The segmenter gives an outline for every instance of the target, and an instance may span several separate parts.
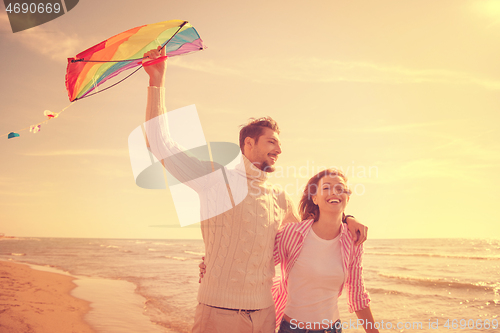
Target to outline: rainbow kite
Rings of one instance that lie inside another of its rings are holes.
[[[78,100],[92,95],[111,87],[98,91],[100,85],[124,71],[142,65],[142,57],[144,53],[161,45],[166,48],[166,56],[169,57],[201,50],[205,48],[197,32],[187,21],[177,20],[172,20],[153,24],[140,26],[121,33],[102,42],[80,53],[74,58],[69,58],[66,77],[66,85],[70,101]]]
[[[140,26],[118,34],[80,53],[73,58],[68,59],[66,78],[66,86],[70,101],[73,102],[93,95],[108,89],[116,85],[132,75],[142,68],[143,54],[150,50],[155,49],[159,46],[165,49],[167,55],[144,64],[152,64],[165,58],[189,53],[205,49],[203,42],[195,29],[187,21],[179,20],[171,20],[153,24]],[[18,132],[28,129],[35,134],[40,130],[42,124],[46,124],[50,120],[56,118],[72,104],[57,113],[46,110],[44,113],[46,120],[35,125],[5,134],[0,137],[6,136],[10,139],[19,136]],[[105,82],[125,71],[138,66],[141,66],[124,78],[113,84],[103,88],[100,86]]]

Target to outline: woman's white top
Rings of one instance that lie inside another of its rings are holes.
[[[343,269],[341,248],[340,235],[331,240],[325,240],[316,235],[312,227],[305,239],[303,247],[297,260],[289,275],[288,292],[289,294],[284,313],[290,317],[302,322],[321,322],[324,320],[333,320],[333,322],[340,318],[338,306],[338,296],[345,277]]]

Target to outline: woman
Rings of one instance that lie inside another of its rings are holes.
[[[362,245],[355,246],[351,235],[342,221],[345,209],[351,193],[347,187],[347,179],[339,170],[327,169],[317,174],[308,181],[299,205],[299,211],[303,222],[288,224],[281,229],[276,236],[274,254],[275,264],[281,264],[281,277],[276,277],[273,289],[279,333],[324,332],[342,332],[337,303],[344,287],[347,289],[349,310],[356,313],[357,317],[361,320],[367,333],[377,333],[369,306],[370,298],[364,287],[362,272]]]

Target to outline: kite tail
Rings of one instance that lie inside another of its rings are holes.
[[[20,137],[19,132],[21,132],[25,130],[30,130],[30,132],[36,133],[41,130],[41,125],[47,124],[51,119],[56,118],[64,111],[74,104],[73,103],[72,101],[69,105],[64,108],[58,113],[54,113],[50,111],[46,110],[44,114],[47,118],[46,120],[31,126],[27,127],[1,135],[0,134],[0,138],[6,136],[10,139],[16,137]]]

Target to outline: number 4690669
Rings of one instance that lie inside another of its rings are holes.
[[[54,13],[58,14],[61,10],[61,6],[60,3],[38,3],[33,2],[29,3],[9,3],[5,11],[10,14],[13,13],[17,14],[20,13],[42,14],[45,13],[49,14]]]
[[[492,319],[491,321],[488,319],[481,320],[481,319],[476,320],[472,319],[467,320],[465,319],[454,319],[452,320],[448,319],[443,326],[448,329],[480,329],[484,328],[487,329],[491,328],[496,329],[500,326],[497,319]]]

